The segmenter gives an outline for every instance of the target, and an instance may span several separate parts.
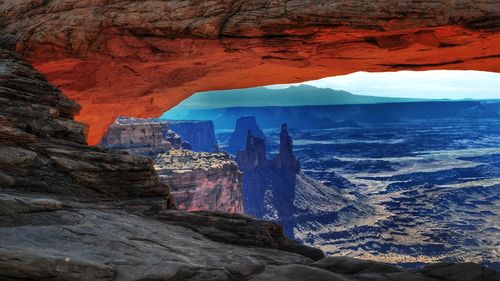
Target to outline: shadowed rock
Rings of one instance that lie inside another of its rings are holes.
[[[218,144],[216,139],[214,126],[212,121],[203,121],[199,120],[193,121],[188,121],[170,120],[166,121],[171,129],[181,136],[181,138],[189,143],[191,147],[191,150],[198,152],[214,152],[218,151]]]
[[[292,138],[288,134],[288,127],[286,123],[281,126],[280,139],[280,146],[279,153],[274,160],[275,165],[279,169],[283,169],[291,171],[297,174],[300,170],[300,165],[294,154],[293,149],[293,142]]]
[[[89,125],[89,140],[92,145],[98,143],[117,116],[156,117],[194,93],[204,91],[243,88],[265,85],[301,82],[359,71],[382,71],[448,69],[500,71],[498,61],[500,41],[498,4],[494,0],[432,1],[309,0],[273,1],[205,0],[141,1],[82,0],[78,1],[48,0],[44,1],[19,0],[0,3],[1,26],[4,32],[0,39],[1,44],[14,48],[30,60],[57,86],[84,107],[78,119]]]
[[[234,154],[243,149],[248,143],[248,134],[252,134],[251,135],[261,139],[265,139],[264,134],[258,125],[254,116],[244,116],[236,120],[235,128],[229,139],[227,150],[231,153]]]
[[[401,272],[402,270],[395,266],[377,262],[371,261],[366,261],[348,257],[328,257],[313,263],[313,266],[337,273],[351,274],[358,273],[388,273]]]
[[[300,254],[314,260],[319,260],[325,256],[321,250],[302,245],[285,237],[282,226],[271,222],[259,221],[243,215],[223,213],[215,213],[205,212],[187,213],[173,210],[169,211],[160,211],[158,215],[159,220],[163,221],[167,221],[173,224],[186,226],[202,234],[212,240],[227,243],[271,248]]]
[[[244,174],[243,179],[243,188],[245,212],[254,216],[279,222],[284,225],[286,234],[293,237],[299,230],[306,233],[300,237],[314,237],[314,229],[311,225],[334,219],[338,219],[341,214],[348,214],[348,217],[358,217],[364,214],[372,212],[371,207],[364,203],[364,197],[356,193],[349,194],[335,187],[329,187],[305,175],[300,169],[300,164],[293,151],[293,141],[288,132],[288,125],[282,124],[280,134],[280,147],[279,152],[272,160],[267,159],[264,139],[255,137],[249,130],[245,149],[238,152],[235,160]]]
[[[238,215],[205,212],[192,213],[175,210],[169,188],[160,182],[149,159],[87,146],[85,142],[85,127],[71,119],[78,111],[78,105],[66,98],[29,65],[12,53],[0,50],[0,204],[0,280],[106,280],[127,281],[150,280],[219,280],[223,281],[250,280],[436,280],[419,273],[398,272],[381,274],[377,273],[341,274],[317,268],[312,262],[324,256],[320,250],[300,245],[284,236],[282,228],[276,224]],[[461,265],[442,271],[435,269],[424,271],[428,275],[439,276],[437,280],[456,280],[454,276],[469,276],[467,272],[461,275]]]
[[[64,196],[77,196],[81,199],[92,198],[111,198],[156,197],[164,201],[164,207],[171,207],[172,203],[168,187],[160,182],[152,166],[152,161],[148,159],[87,146],[85,138],[86,126],[72,120],[80,108],[76,103],[66,98],[59,90],[48,83],[43,76],[13,53],[0,50],[0,64],[1,68],[0,79],[0,103],[2,110],[0,114],[1,127],[0,132],[0,182],[2,187],[22,191],[44,192]]]
[[[0,210],[0,279],[7,280],[149,280],[156,278],[171,278],[197,280],[234,280],[262,271],[266,264],[303,263],[323,255],[321,251],[303,246],[286,238],[278,225],[245,217],[239,218],[224,214],[174,212],[166,213],[161,211],[174,207],[169,187],[160,182],[150,159],[87,146],[85,142],[85,126],[71,120],[79,108],[77,104],[67,99],[30,66],[13,53],[0,50],[0,145],[0,173],[1,177]]]
[[[493,270],[494,269],[485,268],[477,264],[472,263],[452,264],[440,263],[442,264],[435,264],[424,267],[421,271],[424,275],[435,278],[439,278],[444,280],[455,281],[484,281],[482,280],[493,281],[500,280],[500,272]]]
[[[258,167],[265,167],[269,164],[268,162],[265,141],[263,138],[256,137],[255,138],[250,129],[249,131],[248,129],[246,142],[245,149],[238,152],[236,156],[236,160],[238,164],[243,171],[247,171],[252,170]]]
[[[63,255],[58,255],[54,256],[46,253],[38,253],[27,250],[22,252],[5,250],[0,250],[0,278],[7,278],[11,277],[16,280],[44,280],[67,281],[108,281],[115,279],[115,274],[112,269],[104,264],[97,263],[92,261],[66,257]]]

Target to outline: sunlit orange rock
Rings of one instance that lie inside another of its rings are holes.
[[[262,0],[248,1],[225,0],[205,1],[127,1],[93,0],[69,1],[60,0],[38,1],[22,0],[18,1],[4,1],[0,8],[5,35],[2,39],[4,45],[11,44],[30,61],[69,97],[78,101],[82,107],[78,120],[89,125],[88,143],[96,144],[117,116],[155,117],[196,92],[210,90],[231,89],[271,84],[297,82],[359,71],[386,71],[442,69],[467,69],[500,72],[500,9],[497,0],[439,1],[350,1],[346,0],[330,1],[266,1]]]

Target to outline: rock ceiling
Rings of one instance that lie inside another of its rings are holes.
[[[56,0],[37,1],[23,0],[5,0],[0,6],[0,23],[3,28],[0,44],[14,48],[69,97],[79,102],[82,107],[78,120],[89,125],[88,142],[96,144],[117,116],[156,117],[197,91],[240,88],[279,83],[290,83],[361,71],[387,71],[443,69],[462,69],[500,72],[500,4],[497,0],[455,1],[438,0],[406,1],[387,0],[377,1],[320,0],[272,1],[201,0],[181,1],[82,0],[78,1]]]

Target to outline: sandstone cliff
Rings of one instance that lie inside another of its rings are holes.
[[[174,196],[178,208],[191,211],[204,210],[220,211],[243,214],[242,180],[241,173],[236,164],[229,155],[221,152],[217,153],[211,153],[195,152],[187,150],[172,150],[164,154],[158,155],[155,159],[155,168],[158,172],[162,181],[172,187],[171,192]]]
[[[400,1],[396,0],[370,1],[329,0],[255,1],[222,0],[210,1],[129,1],[93,0],[70,1],[60,0],[35,1],[29,0],[8,1],[0,3],[0,25],[4,31],[1,42],[14,48],[28,59],[68,96],[77,100],[83,107],[78,119],[89,125],[89,140],[92,145],[98,143],[111,123],[119,116],[156,117],[195,92],[304,81],[359,71],[380,71],[446,69],[469,69],[499,72],[500,38],[499,28],[500,8],[496,0],[438,1]]]
[[[128,152],[133,155],[152,156],[174,149],[181,149],[181,138],[174,132],[168,129],[167,124],[163,124],[160,122],[155,122],[147,121],[147,119],[134,119],[118,118],[109,128],[109,130],[99,144],[100,147]]]
[[[228,142],[227,151],[233,154],[233,155],[244,148],[247,142],[247,135],[249,131],[254,136],[263,139],[265,139],[264,133],[257,124],[256,120],[254,116],[245,116],[237,119],[236,121],[234,130],[230,137]]]
[[[240,280],[261,272],[269,264],[307,263],[324,255],[321,251],[303,246],[285,237],[279,225],[235,214],[191,213],[175,210],[169,188],[159,180],[149,159],[85,145],[85,126],[71,120],[80,107],[67,98],[17,55],[0,49],[0,278],[4,280]]]
[[[171,187],[171,192],[179,209],[191,211],[207,210],[237,213],[243,213],[243,203],[241,185],[241,175],[237,165],[226,153],[215,153],[197,152],[180,149],[191,145],[181,139],[179,135],[170,129],[179,130],[194,143],[194,147],[199,149],[214,148],[212,144],[215,139],[215,135],[212,122],[198,121],[168,121],[157,119],[119,118],[111,126],[105,137],[101,142],[100,146],[114,150],[124,151],[134,155],[148,156],[153,159],[155,168],[160,175],[160,180]]]
[[[172,209],[171,199],[168,187],[160,183],[149,159],[87,146],[85,142],[84,127],[71,119],[78,110],[78,105],[65,97],[42,76],[16,55],[0,49],[0,280],[62,280],[66,281],[95,280],[192,280],[234,281],[241,280],[337,280],[370,278],[376,280],[465,280],[498,280],[499,273],[474,264],[442,265],[429,266],[417,272],[408,272],[390,265],[341,257],[322,258],[322,251],[300,245],[284,236],[282,228],[278,225],[235,214],[201,212],[191,213]]]
[[[189,121],[169,120],[168,125],[170,128],[181,136],[183,140],[187,141],[190,145],[192,150],[198,152],[213,152],[218,150],[218,144],[216,139],[214,126],[212,121],[207,121],[193,120]]]
[[[236,161],[244,174],[244,179],[243,183],[245,212],[260,218],[269,219],[283,224],[288,235],[300,238],[305,232],[310,236],[314,235],[315,224],[320,224],[326,218],[342,217],[345,212],[350,218],[361,217],[372,212],[372,208],[363,202],[365,198],[357,193],[346,193],[337,188],[326,186],[310,178],[300,170],[300,164],[293,151],[293,139],[289,136],[287,125],[283,124],[281,128],[279,153],[272,159],[267,159],[265,141],[252,135],[249,130],[245,149],[236,155]],[[349,223],[347,220],[341,223]]]
[[[87,198],[109,198],[124,199],[142,197],[158,198],[164,207],[172,207],[172,201],[168,186],[160,182],[152,166],[152,160],[87,146],[85,138],[86,126],[72,120],[80,108],[78,104],[68,99],[56,88],[47,83],[44,77],[13,53],[0,49],[1,74],[0,81],[1,86],[0,99],[1,108],[0,117],[1,130],[0,145],[0,181],[1,187],[19,191],[42,192],[64,196],[77,196],[83,200]]]

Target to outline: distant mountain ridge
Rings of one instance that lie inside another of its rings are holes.
[[[291,128],[314,129],[340,127],[355,127],[364,122],[394,122],[406,119],[460,118],[472,119],[477,118],[498,118],[500,114],[500,102],[464,101],[426,101],[422,102],[412,102],[364,104],[333,105],[315,106],[296,106],[240,107],[205,109],[187,109],[182,112],[173,110],[166,112],[162,118],[200,120],[212,120],[216,130],[233,129],[236,120],[242,116],[254,116],[262,129],[274,128],[284,122],[288,123]]]
[[[329,88],[319,88],[305,84],[281,89],[271,89],[264,87],[218,91],[205,92],[196,94],[179,105],[182,107],[188,107],[193,109],[206,108],[219,108],[232,107],[244,105],[246,107],[269,106],[295,106],[318,105],[364,104],[381,103],[408,102],[437,100],[436,99],[396,98],[358,95],[342,90],[336,90]]]

